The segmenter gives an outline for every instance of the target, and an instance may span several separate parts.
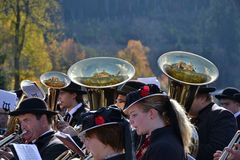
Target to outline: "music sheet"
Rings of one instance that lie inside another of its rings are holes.
[[[31,144],[12,144],[13,147],[10,148],[13,149],[13,153],[17,155],[14,156],[17,156],[19,160],[42,160],[42,159],[38,150],[36,146],[37,145]]]

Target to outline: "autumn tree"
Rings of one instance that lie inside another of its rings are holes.
[[[124,59],[128,61],[134,66],[136,71],[135,76],[135,78],[140,77],[146,77],[153,76],[153,73],[149,65],[149,62],[147,58],[147,53],[149,52],[149,48],[144,46],[143,46],[141,42],[136,40],[130,40],[129,39],[127,48],[121,50],[117,53],[117,57]]]
[[[53,0],[50,1],[46,0],[0,0],[0,21],[1,19],[0,27],[5,29],[7,37],[9,37],[9,41],[3,41],[0,37],[2,47],[0,48],[5,48],[5,52],[10,52],[7,57],[8,67],[12,68],[11,71],[11,75],[13,75],[14,83],[14,88],[19,88],[20,79],[24,77],[20,77],[21,73],[36,75],[35,71],[42,72],[51,69],[51,62],[48,55],[46,43],[51,34],[55,27],[53,22],[55,18],[54,19],[54,15],[58,9],[58,5],[57,1]],[[42,60],[45,63],[41,63]]]

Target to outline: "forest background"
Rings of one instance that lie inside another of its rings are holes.
[[[161,71],[157,64],[157,60],[159,56],[166,52],[176,50],[182,50],[198,54],[210,60],[218,67],[220,74],[218,80],[212,84],[218,88],[223,88],[229,86],[240,88],[239,72],[240,66],[240,0],[183,0],[179,1],[173,0],[49,0],[0,0],[0,88],[8,90],[18,89],[21,81],[27,79],[39,82],[40,75],[51,70],[61,71],[66,73],[69,67],[74,63],[80,60],[91,57],[104,56],[118,57],[127,60],[135,66],[136,72],[134,79],[140,77],[156,76],[161,80]]]

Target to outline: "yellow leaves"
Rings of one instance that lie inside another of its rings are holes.
[[[153,76],[153,73],[150,67],[147,57],[147,53],[149,52],[149,48],[142,45],[141,41],[131,40],[130,41],[129,39],[127,48],[124,49],[119,51],[117,55],[120,58],[124,59],[128,61],[134,65],[136,71],[135,76],[135,78],[140,77],[144,77]]]

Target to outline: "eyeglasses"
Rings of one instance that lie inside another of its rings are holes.
[[[126,101],[122,99],[116,99],[115,102],[118,103],[125,103]]]

